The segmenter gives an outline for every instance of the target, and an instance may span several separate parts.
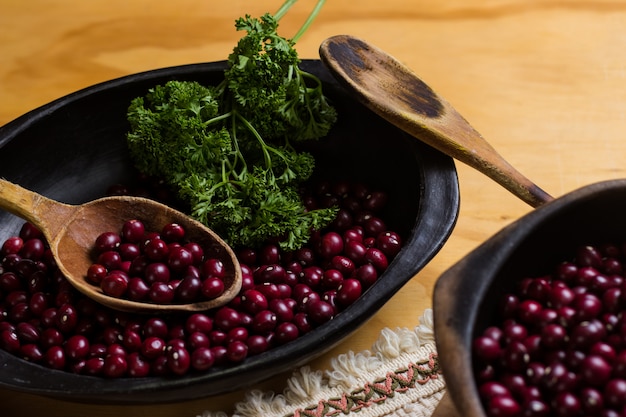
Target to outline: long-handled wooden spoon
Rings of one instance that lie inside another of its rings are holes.
[[[87,296],[102,304],[118,310],[133,312],[202,311],[226,304],[235,297],[241,288],[242,274],[238,260],[232,250],[222,239],[206,226],[167,206],[148,199],[135,197],[106,197],[80,205],[69,205],[52,200],[5,180],[0,180],[0,207],[31,222],[41,230],[47,240],[59,268],[72,285]],[[87,270],[93,262],[90,256],[97,237],[100,233],[120,230],[124,222],[133,219],[137,219],[143,222],[147,230],[160,231],[167,223],[177,223],[184,227],[189,239],[202,245],[206,255],[222,260],[226,269],[225,290],[220,297],[207,301],[189,304],[158,304],[131,301],[106,295],[96,286],[86,281]]]
[[[377,114],[408,133],[446,154],[482,172],[524,201],[534,207],[538,206],[553,199],[552,197],[516,170],[449,104],[439,96],[407,67],[380,49],[357,38],[345,35],[338,35],[325,40],[320,47],[320,56],[324,64],[343,85],[356,94],[361,102]]]

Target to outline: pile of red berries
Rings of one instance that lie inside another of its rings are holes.
[[[239,295],[227,305],[207,312],[163,315],[142,315],[118,312],[97,304],[74,289],[60,273],[39,230],[27,222],[18,235],[6,240],[0,250],[0,348],[26,360],[51,368],[75,373],[109,378],[182,375],[209,370],[212,366],[239,363],[247,357],[290,342],[330,320],[360,297],[362,293],[378,279],[401,248],[401,240],[397,233],[389,230],[379,215],[386,202],[386,195],[360,185],[341,182],[335,184],[325,183],[306,193],[307,204],[318,207],[336,205],[340,207],[336,220],[325,230],[316,232],[307,245],[296,251],[286,252],[271,242],[259,248],[247,248],[237,251],[243,273],[243,284]],[[98,244],[105,248],[117,245],[115,237],[105,236]],[[219,275],[217,263],[205,264],[201,268],[212,269],[211,275]],[[160,238],[167,243],[174,227],[160,232]]]
[[[583,416],[626,417],[626,281],[625,276],[626,246],[608,244],[601,246],[587,246],[579,248],[572,261],[562,262],[551,274],[522,279],[515,291],[505,295],[502,300],[501,320],[484,330],[473,342],[473,357],[479,392],[488,416],[527,417],[560,416],[568,417]]]
[[[210,300],[220,296],[224,291],[224,265],[220,259],[212,258],[205,258],[204,250],[200,243],[185,240],[185,230],[181,225],[172,223],[165,225],[160,232],[146,231],[143,222],[135,219],[124,222],[120,233],[109,231],[101,233],[94,243],[95,263],[90,266],[86,276],[89,282],[100,287],[104,294],[114,297],[128,299],[134,301],[161,304],[177,303],[182,304]]]

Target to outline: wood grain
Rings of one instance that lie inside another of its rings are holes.
[[[316,58],[319,45],[326,37],[347,33],[376,44],[412,68],[422,79],[452,104],[510,163],[555,197],[592,182],[626,176],[626,0],[491,0],[362,0],[358,2],[328,1],[310,31],[297,43],[302,58]],[[74,2],[59,0],[3,0],[0,9],[0,125],[57,97],[98,82],[139,71],[165,66],[225,59],[240,35],[233,30],[234,19],[246,13],[254,15],[277,9],[282,0],[255,2],[240,0],[179,0],[172,2],[105,0]],[[339,353],[370,348],[382,328],[414,327],[421,312],[431,305],[432,285],[442,272],[492,234],[531,209],[495,183],[462,164],[457,163],[462,195],[461,213],[453,235],[435,259],[358,332],[310,366],[322,369]],[[244,399],[244,392],[176,404],[132,406],[73,404],[0,389],[2,416],[111,416],[192,417],[207,409],[231,411],[233,403]],[[281,23],[281,33],[294,34],[312,6],[312,0],[301,0]],[[253,388],[281,391],[286,375],[280,375]]]

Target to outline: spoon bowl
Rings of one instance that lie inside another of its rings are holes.
[[[80,205],[72,205],[61,203],[38,194],[5,180],[0,180],[0,207],[31,222],[43,232],[60,270],[71,284],[82,293],[101,304],[122,311],[138,313],[179,311],[204,311],[224,305],[236,296],[242,286],[242,274],[239,263],[233,251],[220,237],[207,227],[184,214],[165,205],[146,198],[120,196],[102,198]],[[91,255],[96,238],[103,232],[119,230],[123,223],[131,219],[137,219],[143,222],[147,230],[160,230],[168,223],[179,223],[186,231],[186,236],[203,247],[206,256],[222,260],[225,268],[224,293],[220,296],[210,300],[186,304],[161,304],[132,301],[107,295],[98,287],[86,281],[87,270],[93,262]]]
[[[346,35],[339,35],[327,39],[320,45],[320,54],[321,60],[342,85],[352,92],[366,106],[383,118],[408,133],[451,157],[463,162],[485,174],[531,206],[536,207],[554,199],[552,197],[510,165],[452,106],[439,96],[411,70],[396,59],[380,49],[360,39]]]

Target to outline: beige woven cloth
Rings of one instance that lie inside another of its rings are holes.
[[[445,385],[440,370],[434,339],[432,310],[427,309],[419,319],[419,324],[413,329],[383,329],[371,349],[363,352],[348,352],[332,359],[331,369],[323,371],[313,370],[309,367],[301,367],[286,382],[286,389],[280,395],[271,392],[249,391],[244,401],[237,403],[233,414],[208,410],[196,417],[332,417],[347,416],[370,417],[430,417],[445,391]]]

